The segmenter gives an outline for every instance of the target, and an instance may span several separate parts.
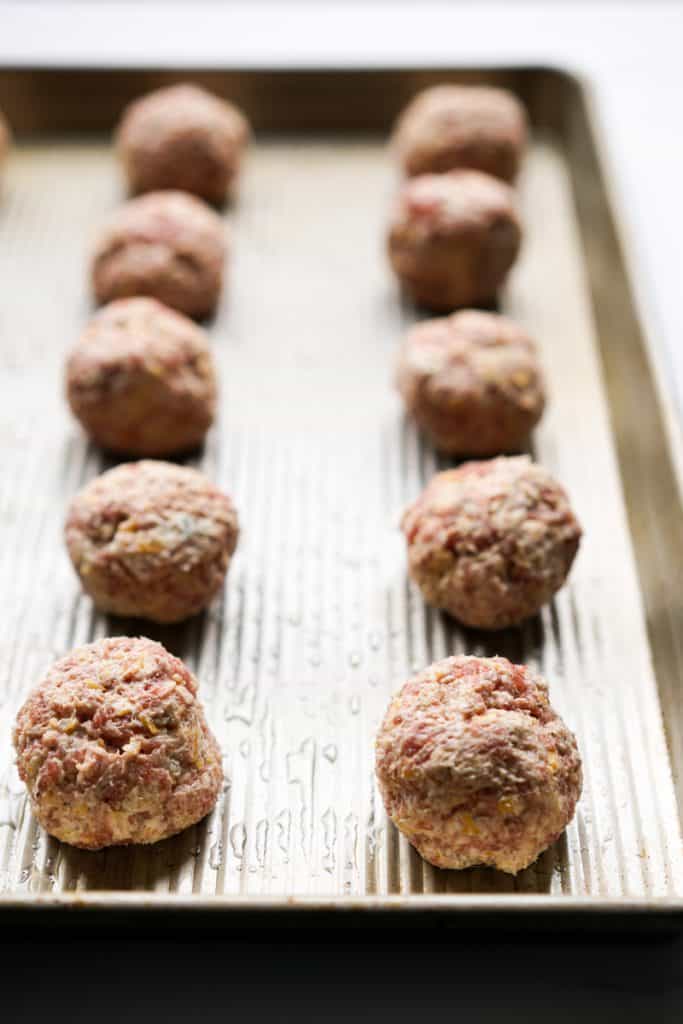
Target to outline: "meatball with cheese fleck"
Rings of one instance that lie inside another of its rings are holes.
[[[114,301],[98,312],[68,356],[66,368],[67,395],[72,411],[92,439],[109,451],[134,456],[163,456],[183,453],[200,445],[214,419],[217,395],[216,378],[212,356],[204,331],[193,321],[149,298],[139,297]]]
[[[118,466],[93,480],[72,500],[66,520],[65,536],[68,552],[83,587],[100,610],[116,615],[138,617],[161,623],[179,622],[200,612],[210,603],[222,586],[238,537],[237,513],[231,500],[197,470],[159,461],[145,460]]]
[[[527,140],[527,119],[523,106],[511,92],[496,87],[441,84],[420,92],[403,111],[396,124],[393,143],[399,160],[406,174],[441,173],[461,168],[469,168],[483,171],[510,183],[517,175]]]
[[[245,147],[249,137],[249,126],[243,114],[232,104],[193,84],[183,83],[153,91],[131,103],[124,112],[117,132],[116,145],[131,192],[140,193],[164,189],[176,189],[192,193],[214,204],[223,203],[234,188]]]
[[[582,786],[581,762],[575,738],[549,703],[547,682],[528,667],[513,664],[503,657],[486,658],[459,656],[441,660],[410,679],[391,701],[376,739],[376,774],[388,816],[423,857],[437,867],[459,869],[482,864],[513,874],[531,865],[541,853],[557,840],[573,817]]]
[[[519,450],[542,415],[545,400],[543,379],[534,343],[524,330],[509,319],[490,313],[466,309],[448,317],[423,321],[410,329],[400,351],[397,370],[397,385],[407,410],[433,444],[441,451],[458,456],[486,456]]]
[[[564,584],[578,549],[582,532],[566,493],[548,472],[525,456],[503,457],[489,460],[468,462],[434,476],[418,499],[405,512],[401,524],[407,542],[409,571],[428,604],[444,610],[469,627],[494,630],[517,625],[538,612]]]
[[[223,221],[206,203],[187,193],[169,190],[153,192],[128,201],[111,214],[102,228],[96,241],[91,268],[92,287],[98,304],[103,304],[115,299],[137,296],[149,296],[180,312],[197,319],[208,316],[216,307],[221,291],[226,250],[226,235]]]
[[[197,682],[186,666],[159,644],[144,638],[117,637],[78,647],[56,663],[29,696],[17,715],[14,736],[19,774],[26,785],[35,816],[48,833],[69,844],[91,850],[132,843],[152,843],[179,832],[205,817],[214,807],[222,785],[221,755],[198,698]]]
[[[522,232],[513,190],[503,182],[479,171],[461,170],[439,175],[427,174],[410,179],[401,188],[391,217],[388,238],[388,253],[392,267],[407,294],[417,303],[430,309],[447,312],[459,307],[486,305],[494,300],[517,257],[521,244]]]

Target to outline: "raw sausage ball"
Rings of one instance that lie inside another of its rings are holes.
[[[244,116],[235,106],[193,84],[179,84],[152,92],[133,102],[124,111],[117,134],[116,145],[131,192],[140,193],[163,189],[177,189],[195,194],[214,204],[223,203],[232,190],[237,176],[244,149],[249,137],[249,126]]]
[[[433,664],[406,683],[390,704],[376,741],[376,773],[388,816],[424,858],[438,867],[459,869],[482,863],[513,874],[527,867],[559,837],[573,816],[582,788],[581,762],[574,736],[549,704],[547,682],[527,667],[511,664],[506,658],[450,657]]]
[[[477,169],[509,182],[517,176],[527,139],[527,119],[523,106],[512,93],[501,88],[442,84],[425,90],[416,96],[400,115],[394,133],[394,145],[400,162],[406,174],[441,173],[461,168]]]
[[[544,406],[544,384],[534,344],[525,331],[510,320],[495,314],[466,309],[445,318],[422,321],[408,332],[398,358],[397,384],[407,410],[438,449],[453,455],[494,455],[519,449],[541,416]]]
[[[0,112],[0,169],[1,171],[8,155],[11,143],[11,132],[8,123],[1,110]]]
[[[226,237],[222,219],[201,200],[179,190],[150,193],[127,202],[109,217],[96,242],[92,266],[92,285],[98,304],[130,296],[149,296],[189,316],[200,318],[209,315],[217,304],[221,289],[226,248]]]
[[[512,189],[501,181],[477,171],[464,170],[438,175],[422,175],[411,179],[402,186],[390,223],[388,249],[391,265],[407,292],[417,303],[438,311],[449,311],[458,307],[491,303],[518,255],[522,234]]]
[[[148,297],[115,300],[96,315],[68,357],[66,369],[67,396],[72,410],[92,439],[105,448],[122,454],[142,456],[158,456],[182,453],[200,445],[214,418],[217,392],[213,359],[203,330],[189,319]]]
[[[402,526],[407,543],[410,574],[428,603],[446,611],[468,627],[498,629],[516,625],[538,612],[564,583],[579,546],[581,531],[564,490],[543,467],[533,463],[526,455],[471,462],[435,475],[419,498],[403,515]]]
[[[152,843],[179,832],[205,817],[214,807],[222,785],[221,755],[197,695],[197,682],[186,666],[159,644],[147,639],[121,637],[103,640],[77,648],[53,665],[42,682],[33,690],[18,713],[14,733],[19,773],[27,787],[35,816],[48,833],[71,845],[94,850],[113,845]]]
[[[119,466],[94,479],[72,500],[64,532],[69,555],[84,588],[99,609],[116,615],[140,617],[162,623],[178,622],[196,614],[206,607],[221,587],[238,538],[238,518],[231,499],[214,487],[200,471],[163,462],[148,460]]]

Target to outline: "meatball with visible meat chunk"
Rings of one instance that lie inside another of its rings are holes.
[[[186,666],[159,644],[147,639],[122,637],[102,640],[76,649],[56,663],[30,695],[18,713],[13,737],[20,777],[26,784],[35,816],[48,833],[71,845],[93,850],[130,843],[152,843],[179,832],[205,817],[214,807],[222,785],[221,754],[198,699],[197,682]]]
[[[437,311],[450,311],[458,307],[485,305],[494,300],[518,254],[521,243],[522,232],[512,189],[501,181],[477,171],[464,170],[438,175],[421,175],[406,182],[400,192],[390,221],[388,248],[391,265],[407,293],[419,304]]]
[[[466,309],[451,316],[420,322],[408,332],[398,359],[397,385],[407,409],[427,436],[440,451],[459,456],[488,456],[519,450],[542,415],[545,401],[543,380],[534,343],[522,328],[503,316]]]
[[[409,572],[429,604],[445,610],[467,626],[492,630],[516,625],[538,612],[565,582],[579,546],[581,530],[564,490],[545,469],[523,456],[469,462],[434,476],[420,497],[406,511],[401,522],[408,549]]]
[[[158,461],[148,460],[118,466],[92,481],[72,500],[65,527],[65,538],[70,558],[83,586],[99,609],[116,615],[140,617],[160,623],[174,623],[195,615],[207,606],[221,588],[238,538],[238,521],[233,502],[196,470]]]
[[[547,682],[527,667],[511,664],[507,659],[457,656],[437,662],[407,682],[391,702],[376,740],[376,773],[388,816],[427,861],[439,867],[459,869],[481,864],[514,874],[528,866],[559,837],[573,816],[582,786],[581,763],[575,739],[549,703]]]
[[[420,92],[404,110],[397,121],[393,139],[398,158],[406,174],[441,173],[462,168],[479,170],[511,183],[517,175],[527,140],[527,118],[523,106],[510,91],[494,87],[441,84]]]
[[[130,200],[112,213],[102,229],[96,242],[91,270],[93,290],[98,304],[133,296],[149,296],[178,311],[194,318],[204,318],[214,310],[220,295],[226,251],[226,235],[222,219],[201,200],[181,191],[157,191]]]
[[[204,331],[192,321],[152,299],[141,297],[114,301],[98,312],[68,356],[66,370],[67,395],[72,411],[93,440],[108,450],[126,455],[161,456],[187,452],[201,444],[214,419],[217,391],[213,359]]]
[[[243,114],[232,104],[193,84],[184,83],[153,91],[130,104],[124,112],[117,132],[116,145],[131,192],[140,193],[166,189],[176,189],[192,193],[214,204],[223,203],[234,188],[243,154],[249,135],[249,126]]]

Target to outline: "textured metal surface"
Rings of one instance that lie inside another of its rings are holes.
[[[586,532],[571,580],[552,607],[523,629],[490,637],[461,629],[427,608],[406,578],[399,514],[438,467],[437,461],[403,417],[390,383],[397,340],[414,313],[400,301],[383,255],[383,226],[396,180],[382,142],[282,139],[258,144],[248,160],[240,202],[227,215],[233,227],[234,260],[229,287],[210,331],[222,378],[222,414],[199,464],[236,499],[244,529],[222,601],[187,627],[157,629],[100,617],[79,591],[60,541],[63,512],[71,493],[107,465],[69,419],[61,396],[62,356],[89,314],[86,274],[88,240],[99,219],[121,196],[111,150],[98,144],[25,145],[12,160],[0,203],[0,366],[2,371],[0,513],[0,893],[10,895],[135,890],[182,896],[330,897],[403,895],[414,903],[433,895],[494,893],[528,908],[528,897],[630,898],[683,896],[683,862],[674,789],[601,372],[592,309],[565,157],[557,140],[537,138],[521,183],[527,243],[502,307],[525,324],[539,340],[552,396],[535,442],[534,454],[566,484]],[[550,680],[552,699],[578,736],[587,781],[576,818],[558,845],[515,879],[486,869],[441,873],[423,862],[386,821],[373,781],[373,737],[390,694],[412,670],[451,652],[498,653],[539,666]],[[203,824],[157,846],[86,853],[64,847],[37,829],[12,763],[9,736],[15,709],[49,663],[76,643],[142,629],[184,658],[197,673],[208,713],[224,750],[226,787],[215,812]]]

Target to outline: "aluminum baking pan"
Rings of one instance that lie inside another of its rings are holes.
[[[574,79],[554,71],[216,71],[189,75],[242,103],[257,129],[237,205],[225,213],[233,232],[232,278],[210,332],[222,379],[221,415],[198,464],[236,499],[244,529],[223,597],[205,616],[182,627],[157,628],[96,615],[72,574],[60,539],[64,508],[74,491],[108,465],[67,416],[61,385],[63,355],[89,316],[87,245],[98,222],[122,197],[122,184],[110,144],[110,131],[125,100],[186,72],[27,70],[0,72],[0,99],[19,139],[2,187],[0,210],[0,329],[2,478],[0,482],[0,892],[1,906],[203,910],[371,908],[430,911],[579,913],[620,910],[680,914],[683,891],[683,854],[679,825],[683,740],[681,675],[683,520],[674,466],[678,458],[634,307],[586,94]],[[519,184],[527,235],[522,256],[502,296],[501,309],[526,325],[540,343],[551,398],[532,453],[565,482],[586,532],[569,584],[538,619],[517,630],[491,636],[466,630],[426,607],[407,578],[398,516],[442,464],[405,419],[391,384],[397,341],[416,313],[400,299],[383,252],[384,220],[398,180],[384,143],[393,117],[409,96],[426,83],[460,79],[502,82],[519,92],[531,115],[534,141]],[[373,778],[373,735],[389,696],[412,670],[450,652],[499,653],[540,667],[550,681],[553,701],[578,736],[585,764],[585,792],[567,834],[533,866],[514,878],[485,868],[446,873],[424,863],[385,818]],[[133,632],[157,637],[192,666],[224,752],[226,785],[216,810],[204,823],[156,846],[87,853],[61,845],[37,828],[12,762],[10,731],[17,705],[50,662],[73,646],[109,634]]]

